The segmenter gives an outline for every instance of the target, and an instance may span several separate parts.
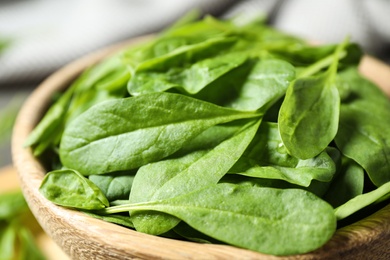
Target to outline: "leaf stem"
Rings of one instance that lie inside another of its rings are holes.
[[[331,65],[333,65],[332,64],[334,60],[334,54],[332,54],[328,56],[309,66],[298,74],[297,77],[298,78],[308,77],[313,75],[323,69]],[[341,59],[345,57],[347,53],[344,49],[342,52],[341,50],[337,58]]]
[[[131,210],[150,210],[150,207],[146,207],[152,203],[145,203],[141,202],[143,203],[131,203],[123,204],[115,206],[111,206],[97,211],[100,215],[100,213],[104,215],[113,214],[117,213],[128,212]]]

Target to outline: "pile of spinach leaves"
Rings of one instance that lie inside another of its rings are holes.
[[[276,30],[258,22],[237,25],[234,19],[222,21],[206,16],[203,20],[180,22],[146,42],[127,48],[85,71],[51,107],[25,143],[50,169],[39,190],[45,197],[58,205],[78,209],[98,218],[146,233],[205,243],[222,243],[275,255],[289,255],[309,252],[322,246],[332,237],[340,221],[358,213],[362,209],[386,200],[390,195],[390,134],[390,101],[374,84],[360,76],[357,69],[362,53],[357,45],[346,40],[338,45],[313,46],[300,39]]]
[[[45,257],[37,246],[33,234],[35,230],[39,227],[30,211],[21,191],[17,190],[18,191],[9,192],[0,194],[0,259],[6,260],[25,259],[45,260]]]

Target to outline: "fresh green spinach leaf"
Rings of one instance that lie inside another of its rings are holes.
[[[308,187],[313,179],[323,182],[327,182],[331,181],[336,171],[336,166],[332,158],[325,151],[313,158],[302,160],[289,155],[281,139],[278,129],[278,123],[263,122],[260,127],[259,131],[252,142],[250,146],[244,154],[238,161],[228,172],[252,177],[268,179],[278,179],[302,186]]]
[[[138,65],[129,82],[128,88],[130,95],[138,95],[148,93],[165,91],[171,88],[176,87],[182,88],[186,91],[193,94],[198,92],[207,85],[222,75],[243,63],[246,59],[245,53],[238,52],[226,53],[222,53],[233,47],[236,42],[234,38],[221,37],[220,39],[212,39],[199,43],[191,45],[185,45],[166,54],[153,59],[149,59]]]
[[[133,181],[135,176],[135,174],[131,172],[124,172],[126,173],[105,174],[91,175],[88,177],[90,181],[92,181],[104,194],[109,201],[124,199],[128,199],[132,186]]]
[[[388,134],[390,127],[390,111],[390,105],[389,98],[379,89],[372,83],[360,76],[356,68],[351,68],[339,74],[339,80],[347,93],[345,98],[342,102],[340,110],[340,118],[339,129],[335,139],[336,145],[344,155],[352,159],[362,166],[367,172],[372,182],[378,187],[390,181],[390,135]]]
[[[361,209],[374,203],[382,201],[384,198],[388,199],[390,195],[390,182],[384,184],[376,189],[370,192],[359,195],[351,199],[345,203],[339,206],[334,210],[338,221],[351,215]]]
[[[186,141],[193,138],[211,126],[243,118],[259,117],[259,113],[249,112],[243,112],[220,107],[210,103],[205,102],[181,95],[162,92],[103,102],[93,107],[74,120],[65,130],[60,145],[60,157],[63,164],[69,168],[74,169],[85,175],[97,174],[134,169],[151,162],[157,161],[179,150]]]
[[[332,182],[327,192],[323,198],[334,207],[337,207],[351,199],[363,193],[364,179],[364,171],[362,167],[355,162],[349,159],[344,158],[342,167],[340,172]]]
[[[158,211],[171,214],[181,219],[192,227],[213,238],[230,244],[272,255],[286,255],[304,253],[320,247],[332,236],[336,228],[336,219],[331,206],[311,193],[298,189],[279,189],[255,187],[247,185],[221,184],[216,184],[190,193],[169,199],[146,203],[130,204],[107,208],[101,212],[110,213],[129,211]]]
[[[318,76],[299,78],[292,83],[287,90],[286,95],[279,112],[279,128],[282,140],[288,151],[292,155],[301,159],[309,159],[321,153],[330,143],[334,138],[337,132],[339,120],[340,97],[335,83],[335,79],[337,74],[338,61],[340,52],[345,48],[347,41],[339,45],[334,54],[334,61],[326,72]]]
[[[49,200],[59,205],[73,208],[89,210],[97,210],[109,206],[109,202],[100,189],[92,182],[76,171],[68,169],[58,170],[49,172],[44,178],[39,189],[40,192]]]
[[[178,158],[164,160],[159,162],[149,164],[141,167],[136,176],[134,182],[133,191],[131,192],[129,202],[134,203],[161,200],[185,194],[190,192],[218,182],[228,170],[240,157],[252,139],[259,125],[259,120],[252,120],[247,123],[238,127],[234,125],[225,125],[237,131],[232,135],[228,135],[222,142],[211,148],[209,147],[194,151]],[[162,234],[173,228],[180,220],[165,214],[161,215],[147,212],[148,213],[131,214],[134,225],[137,230],[145,233],[158,234]],[[204,135],[202,142],[210,143],[207,137],[211,137],[214,135]],[[159,222],[159,226],[154,224]]]

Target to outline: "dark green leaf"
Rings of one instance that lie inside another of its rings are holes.
[[[364,170],[357,164],[354,161],[346,159],[343,163],[341,170],[337,177],[332,182],[329,188],[327,193],[325,194],[324,199],[331,204],[335,208],[355,197],[362,194],[363,190],[364,182]]]
[[[84,213],[92,217],[108,222],[126,227],[134,229],[134,226],[130,218],[130,216],[126,216],[118,214],[105,215],[97,214],[91,211],[84,211]]]

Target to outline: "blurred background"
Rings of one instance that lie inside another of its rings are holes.
[[[157,32],[166,27],[190,11],[196,9],[204,15],[208,14],[221,18],[227,18],[241,14],[243,18],[258,16],[264,17],[267,23],[283,31],[314,41],[324,43],[336,43],[342,41],[348,34],[352,41],[359,43],[366,53],[390,64],[390,0],[232,0],[69,0],[0,0],[0,185],[0,193],[6,193],[12,182],[18,188],[17,176],[13,167],[4,167],[11,165],[10,139],[13,125],[19,109],[27,96],[49,75],[68,63],[96,50],[137,36]],[[34,232],[34,238],[49,259],[68,259],[52,241],[41,231]],[[30,216],[28,227],[38,226]],[[0,224],[0,241],[4,229]]]
[[[245,0],[185,0],[65,0],[0,0],[0,166],[10,165],[9,139],[13,121],[20,105],[28,94],[38,86],[40,82],[57,69],[82,56],[108,45],[141,35],[156,32],[168,26],[190,10],[197,9],[202,13],[224,18],[239,14],[252,15],[263,15],[269,24],[279,29],[305,38],[325,43],[340,42],[346,35],[350,35],[352,40],[361,44],[365,52],[390,64],[390,1],[384,0]]]

